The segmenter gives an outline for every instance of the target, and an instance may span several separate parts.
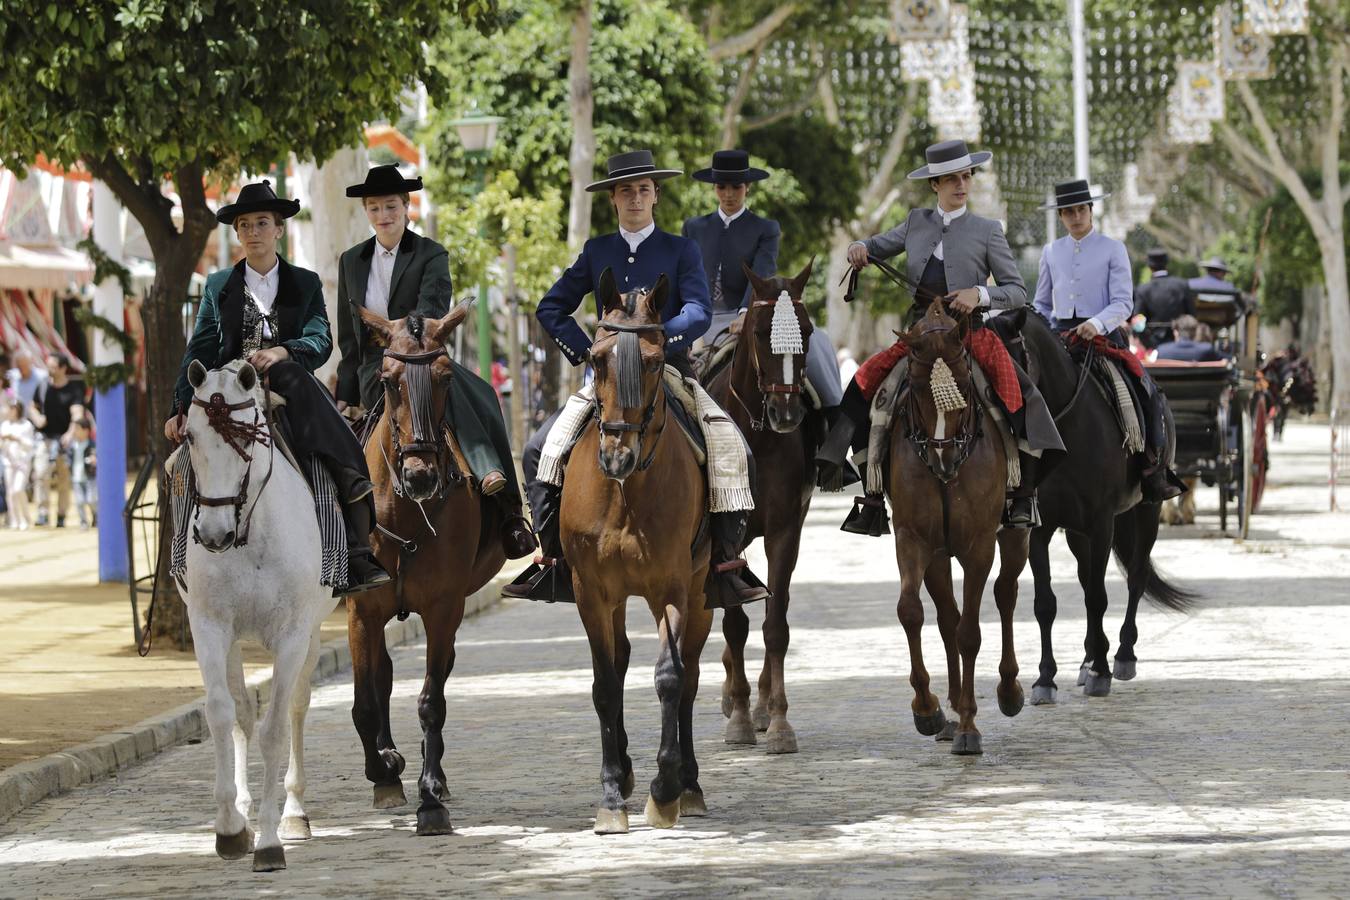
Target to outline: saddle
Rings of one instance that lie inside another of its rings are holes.
[[[1142,400],[1137,395],[1137,388],[1132,379],[1126,377],[1124,369],[1129,366],[1136,377],[1142,376],[1142,367],[1136,373],[1124,355],[1129,352],[1103,341],[1094,343],[1094,352],[1091,356],[1089,375],[1094,386],[1112,411],[1123,436],[1122,446],[1131,454],[1144,452],[1145,446],[1145,423]],[[1082,342],[1067,341],[1066,345],[1071,356],[1080,367],[1084,364],[1086,351]]]

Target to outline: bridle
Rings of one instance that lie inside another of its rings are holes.
[[[933,437],[923,428],[919,409],[915,382],[911,368],[910,384],[906,393],[903,415],[906,427],[906,435],[919,458],[934,476],[945,486],[955,479],[982,434],[982,408],[976,390],[967,390],[967,403],[959,421],[956,432],[950,437],[938,439]],[[949,476],[942,474],[935,464],[936,455],[949,449],[955,451],[956,457]],[[970,366],[969,351],[965,350],[963,355],[968,371]],[[924,362],[914,355],[912,361]],[[938,415],[946,415],[939,410]]]
[[[405,443],[401,437],[398,420],[391,406],[387,406],[394,460],[390,460],[381,442],[380,448],[391,476],[394,493],[400,498],[409,494],[402,477],[404,456],[411,454],[437,454],[437,484],[435,500],[443,499],[452,485],[458,484],[464,476],[449,465],[445,456],[448,452],[448,441],[442,439],[441,433],[445,427],[445,409],[437,416],[433,407],[431,380],[431,367],[442,356],[449,358],[449,351],[443,346],[434,350],[418,353],[401,353],[385,348],[382,356],[405,363],[404,379],[408,382],[408,401],[411,408],[413,440]]]
[[[730,381],[730,394],[742,408],[750,419],[750,428],[755,431],[763,430],[767,417],[769,397],[774,394],[801,395],[801,386],[796,383],[784,383],[766,379],[759,357],[757,337],[750,328],[750,361],[760,395],[760,411],[757,418],[736,389],[734,376]],[[774,308],[779,301],[754,299],[749,306],[749,310],[760,308]],[[794,309],[800,308],[802,304],[801,300],[792,298]],[[746,327],[750,325],[749,318],[751,313],[747,313]]]
[[[213,507],[232,506],[234,510],[234,539],[230,547],[240,547],[247,544],[253,513],[272,474],[275,457],[275,446],[270,435],[269,427],[271,416],[269,394],[265,383],[263,387],[264,411],[259,414],[257,401],[254,397],[232,404],[226,403],[223,394],[215,391],[206,402],[195,396],[190,403],[204,410],[210,426],[246,464],[236,494],[226,497],[209,497],[201,495],[197,489],[195,476],[192,480],[191,501],[199,507]],[[269,448],[268,470],[246,515],[242,512],[248,496],[254,449],[259,444]],[[232,413],[248,409],[254,409],[254,421],[250,423],[241,422],[232,418]],[[193,532],[194,542],[201,543],[199,533],[194,523]]]
[[[601,436],[620,436],[626,433],[637,432],[637,442],[634,451],[640,460],[635,471],[645,471],[653,463],[660,436],[663,432],[668,418],[667,412],[644,460],[641,455],[644,437],[654,417],[659,401],[663,394],[663,386],[659,383],[651,401],[644,409],[641,423],[630,423],[622,420],[615,422],[605,420],[603,404],[597,391],[593,415]],[[655,332],[664,332],[664,325],[660,323],[626,324],[601,320],[596,326],[613,332],[637,334]]]

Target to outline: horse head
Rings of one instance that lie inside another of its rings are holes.
[[[751,371],[745,378],[753,377],[762,402],[763,419],[775,433],[791,433],[805,418],[806,407],[801,394],[806,349],[814,327],[802,301],[802,296],[812,270],[813,259],[794,279],[779,276],[761,278],[743,262],[743,270],[750,282],[752,295],[739,340],[736,365],[742,373],[747,365]]]
[[[973,430],[966,425],[973,412],[973,394],[970,368],[964,341],[968,328],[947,314],[940,303],[931,303],[927,312],[902,338],[909,347],[910,415],[911,438],[923,445],[925,458],[934,474],[945,482],[954,478],[967,453],[966,446],[973,437]]]
[[[605,269],[596,290],[602,311],[602,320],[597,327],[597,337],[590,351],[590,360],[595,372],[595,395],[600,434],[599,465],[605,476],[622,482],[639,467],[650,463],[651,453],[646,454],[646,464],[641,460],[644,441],[660,401],[665,357],[664,353],[665,335],[660,315],[668,292],[668,280],[663,273],[650,290],[641,289],[620,294],[611,270]]]
[[[443,434],[453,369],[446,345],[454,329],[467,317],[473,301],[462,301],[445,316],[436,320],[415,312],[392,322],[362,307],[357,310],[378,345],[384,348],[379,374],[384,390],[384,416],[389,425],[394,458],[390,463],[402,493],[416,502],[430,499],[450,484],[451,464]]]
[[[188,367],[188,381],[194,393],[186,418],[186,443],[193,474],[196,509],[193,537],[210,552],[220,552],[245,542],[252,504],[246,509],[255,446],[270,446],[270,434],[264,408],[264,395],[255,369],[245,361],[236,361],[210,372],[196,359]]]

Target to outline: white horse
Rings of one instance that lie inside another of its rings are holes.
[[[321,542],[311,494],[303,477],[272,445],[262,388],[253,367],[240,361],[210,372],[194,360],[187,374],[195,395],[187,416],[187,447],[195,481],[196,511],[186,557],[185,594],[196,654],[206,691],[206,713],[215,752],[216,852],[224,859],[239,859],[251,849],[253,835],[247,826],[252,799],[247,784],[247,754],[256,712],[251,692],[245,687],[240,639],[259,641],[274,657],[272,697],[259,731],[264,769],[258,820],[260,838],[254,853],[253,871],[271,871],[286,868],[281,839],[304,840],[312,836],[304,807],[303,727],[310,701],[310,677],[318,656],[320,623],[335,604],[331,588],[321,585]],[[289,736],[284,818],[278,815],[279,771]]]

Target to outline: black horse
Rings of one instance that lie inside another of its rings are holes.
[[[1065,459],[1048,472],[1038,489],[1041,525],[1032,531],[1029,559],[1035,582],[1034,610],[1041,632],[1042,651],[1039,676],[1033,687],[1032,704],[1053,703],[1056,698],[1056,664],[1052,649],[1051,631],[1058,603],[1052,589],[1048,545],[1057,528],[1063,528],[1077,562],[1088,618],[1084,660],[1079,681],[1088,696],[1107,696],[1113,675],[1107,659],[1109,644],[1103,623],[1108,601],[1104,575],[1112,550],[1127,578],[1128,602],[1115,661],[1114,676],[1128,681],[1135,676],[1136,613],[1141,595],[1162,608],[1185,612],[1199,597],[1168,582],[1155,570],[1150,557],[1159,530],[1159,505],[1141,502],[1141,466],[1123,447],[1122,433],[1110,404],[1090,380],[1080,385],[1080,368],[1044,319],[1032,311],[1022,309],[989,319],[989,323],[1009,345],[1015,359],[1029,371],[1054,414],[1067,453]],[[1169,412],[1167,422],[1169,436],[1173,428]]]

